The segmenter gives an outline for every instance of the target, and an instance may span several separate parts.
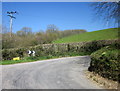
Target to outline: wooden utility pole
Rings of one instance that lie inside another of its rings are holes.
[[[18,12],[15,11],[15,12],[10,11],[12,12],[7,12],[7,13],[10,18],[10,37],[12,37],[12,29],[13,19],[12,21],[13,17],[15,19],[17,18],[12,15]]]

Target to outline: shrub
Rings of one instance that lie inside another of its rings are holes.
[[[24,55],[26,52],[24,51],[27,51],[23,48],[17,48],[15,49],[3,49],[2,52],[2,59],[5,60],[10,60],[15,57],[24,57]]]
[[[119,55],[120,49],[117,47],[119,46],[117,46],[113,44],[113,45],[108,46],[104,47],[97,51],[92,53],[91,56],[91,60],[92,60],[90,64],[89,71],[92,71],[99,74],[100,75],[106,78],[111,79],[116,81],[118,80],[118,76],[120,73],[119,74],[120,70],[119,71],[120,67],[120,53]]]

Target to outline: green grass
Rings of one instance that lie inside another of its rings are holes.
[[[0,61],[0,65],[4,65],[13,64],[20,63],[31,62],[43,60],[48,59],[58,58],[54,56],[43,56],[41,57],[26,57],[20,60],[6,60]]]
[[[87,41],[100,40],[104,40],[113,39],[117,39],[118,37],[118,28],[112,28],[108,29],[100,30],[98,31],[88,32],[81,34],[74,35],[60,39],[53,41],[53,43],[64,43],[79,42]]]
[[[74,53],[70,53],[68,54],[62,55],[50,56],[52,55],[47,56],[35,57],[27,57],[23,58],[20,60],[15,60],[17,61],[13,60],[6,60],[0,61],[0,65],[7,65],[11,64],[24,63],[29,62],[40,61],[50,59],[58,58],[65,57],[76,56],[80,56],[81,55],[82,57],[83,54]]]

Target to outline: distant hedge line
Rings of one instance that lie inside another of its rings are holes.
[[[72,43],[56,44],[43,44],[31,47],[26,48],[22,48],[8,49],[3,49],[2,52],[2,60],[10,60],[15,57],[20,57],[22,58],[28,56],[27,53],[28,50],[34,50],[36,52],[36,56],[48,56],[46,55],[56,56],[60,55],[61,56],[69,55],[69,53],[76,53],[82,55],[89,55],[93,52],[105,46],[113,44],[115,45],[119,45],[119,41],[117,40],[101,40],[97,41],[85,42],[76,43]]]

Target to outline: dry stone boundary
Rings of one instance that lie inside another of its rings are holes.
[[[27,55],[27,51],[29,50],[34,50],[36,52],[36,56],[45,56],[52,55],[50,56],[63,55],[61,56],[65,55],[69,55],[69,53],[76,53],[80,54],[89,55],[93,52],[101,48],[102,47],[107,46],[113,44],[117,44],[115,45],[119,44],[119,40],[115,39],[117,40],[102,40],[87,42],[71,43],[54,44],[41,44],[36,46],[32,46],[27,48],[21,48],[7,49],[3,49],[2,52],[2,60],[9,60],[13,58],[14,57],[21,57],[21,58],[29,56]]]

